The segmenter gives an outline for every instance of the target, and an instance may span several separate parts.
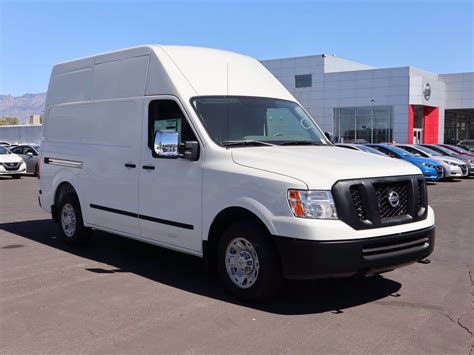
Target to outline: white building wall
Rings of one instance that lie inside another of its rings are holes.
[[[0,141],[4,141],[8,142],[12,144],[31,143],[40,143],[41,139],[43,126],[41,125],[10,125],[8,126],[0,126]]]
[[[440,79],[445,82],[446,88],[446,109],[474,109],[474,71],[469,73],[443,74],[438,75]]]

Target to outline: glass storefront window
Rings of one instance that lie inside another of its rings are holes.
[[[367,106],[364,107],[334,108],[334,133],[339,142],[345,141],[346,142],[356,140],[374,143],[391,142],[393,138],[392,106]]]
[[[470,109],[462,109],[458,110],[445,110],[445,131],[444,142],[448,144],[457,144],[460,140],[469,139],[474,139],[474,110]]]

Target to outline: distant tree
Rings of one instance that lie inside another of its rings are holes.
[[[18,125],[19,123],[19,121],[17,117],[3,116],[1,117],[0,118],[0,126],[7,125]]]

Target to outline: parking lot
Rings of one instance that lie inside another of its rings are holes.
[[[474,179],[429,184],[429,200],[436,213],[437,235],[435,251],[429,265],[415,264],[372,279],[328,280],[308,282],[288,282],[282,296],[264,305],[244,304],[228,297],[221,289],[215,277],[207,272],[199,259],[131,240],[95,231],[91,244],[84,247],[67,247],[56,236],[56,227],[37,203],[38,179],[24,176],[21,180],[0,177],[0,353],[74,352],[117,353],[195,352],[200,353],[307,353],[321,352],[353,353],[439,353],[466,354],[472,352],[474,323],[473,308],[474,242]]]

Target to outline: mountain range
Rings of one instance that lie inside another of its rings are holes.
[[[25,94],[21,96],[17,97],[9,95],[0,95],[0,116],[10,116],[17,117],[20,124],[27,123],[28,116],[33,114],[37,115],[41,115],[43,112],[45,103],[46,93],[39,93],[35,94]]]

